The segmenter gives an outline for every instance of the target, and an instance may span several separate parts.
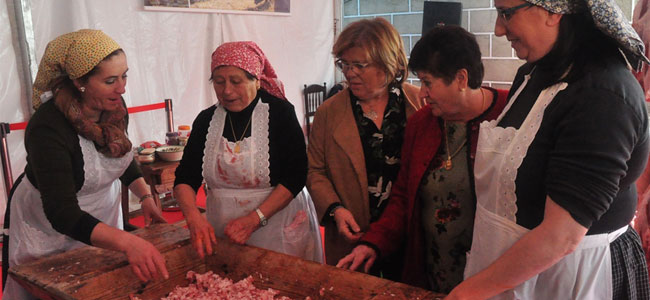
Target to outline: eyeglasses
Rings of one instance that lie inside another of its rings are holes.
[[[358,63],[360,62],[353,63],[349,63],[341,59],[335,60],[335,64],[342,72],[346,72],[351,69],[352,70],[357,73],[361,73],[364,69],[370,65],[370,63]]]
[[[506,22],[510,20],[517,10],[529,7],[534,5],[528,2],[523,4],[516,6],[508,8],[496,8],[498,16],[499,17]]]

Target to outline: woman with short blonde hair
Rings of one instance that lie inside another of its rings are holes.
[[[354,47],[360,47],[366,50],[366,60],[373,61],[384,69],[387,75],[388,83],[399,85],[405,82],[407,78],[407,58],[404,50],[403,41],[396,29],[392,26],[384,18],[377,18],[372,20],[363,20],[350,24],[340,35],[334,45],[332,53],[335,57],[339,57],[347,50]]]
[[[325,227],[325,247],[327,263],[333,265],[353,248],[363,231],[367,230],[370,223],[376,221],[384,210],[399,168],[403,135],[407,117],[422,106],[418,96],[418,88],[405,82],[407,75],[407,63],[402,40],[397,31],[383,18],[353,22],[340,34],[333,48],[336,63],[347,79],[348,87],[326,101],[316,112],[308,146],[309,167],[307,185],[314,202],[319,219]],[[397,280],[401,262],[394,260],[377,266],[371,273],[377,274],[381,271],[385,277]]]

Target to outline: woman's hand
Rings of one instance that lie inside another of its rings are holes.
[[[204,216],[200,214],[197,209],[196,213],[186,217],[187,225],[190,232],[191,242],[193,247],[201,259],[205,258],[205,254],[210,255],[213,253],[214,246],[217,242],[213,227]]]
[[[356,242],[361,238],[362,234],[359,226],[355,220],[351,212],[345,208],[342,207],[335,210],[334,215],[334,219],[336,223],[339,233],[348,241],[352,243]]]
[[[112,227],[100,222],[92,230],[90,239],[93,246],[118,251],[125,254],[134,274],[142,281],[146,282],[152,279],[158,279],[161,274],[163,278],[168,279],[169,275],[165,265],[165,260],[159,251],[149,242],[137,236],[116,228]]]
[[[232,220],[227,224],[224,231],[225,235],[229,238],[234,242],[240,244],[244,244],[250,237],[254,231],[260,227],[260,218],[254,211],[248,214],[239,218]]]
[[[165,261],[161,253],[149,242],[139,237],[130,234],[130,236],[125,253],[130,264],[133,272],[141,281],[145,282],[159,279],[162,274],[163,279],[168,279],[169,275],[165,265]]]
[[[152,224],[159,223],[168,223],[163,217],[161,209],[157,206],[155,201],[153,197],[147,197],[142,200],[141,207],[143,213],[145,224],[145,228]]]
[[[341,268],[352,270],[354,271],[365,262],[364,267],[364,272],[367,274],[371,267],[374,263],[377,257],[377,254],[374,249],[365,245],[359,245],[353,249],[351,253],[339,260],[336,267]]]

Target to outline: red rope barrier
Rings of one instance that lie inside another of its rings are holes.
[[[147,105],[137,106],[129,108],[128,107],[128,111],[130,114],[135,113],[159,109],[164,109],[165,107],[165,102],[161,102],[159,103],[151,104]]]
[[[27,122],[22,122],[18,123],[15,123],[9,124],[10,131],[23,130],[26,128],[27,124]]]
[[[130,114],[160,109],[164,109],[165,107],[165,102],[160,102],[160,103],[138,106],[128,108],[128,113]],[[25,130],[27,125],[27,122],[21,122],[19,123],[13,123],[9,124],[10,131]]]

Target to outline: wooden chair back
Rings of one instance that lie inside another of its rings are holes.
[[[305,116],[306,132],[307,136],[309,136],[311,124],[314,116],[317,109],[323,102],[326,98],[327,89],[325,81],[322,85],[316,84],[308,85],[310,86],[304,85],[303,93],[305,104]]]

